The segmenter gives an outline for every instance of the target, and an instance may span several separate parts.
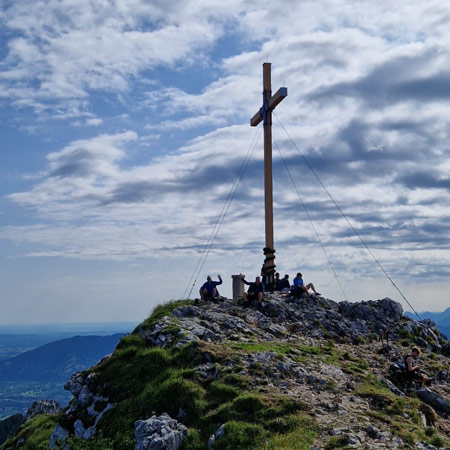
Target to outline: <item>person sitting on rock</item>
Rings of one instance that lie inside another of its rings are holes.
[[[282,290],[280,289],[280,285],[281,281],[279,272],[276,272],[275,275],[275,281],[274,279],[275,285],[275,289],[278,291]]]
[[[277,289],[283,293],[281,294],[285,294],[289,292],[290,288],[289,275],[287,274],[285,274],[284,278],[280,280],[279,287],[279,289]]]
[[[218,276],[219,281],[212,281],[211,276],[207,275],[207,280],[202,286],[199,291],[202,301],[218,299],[219,293],[216,286],[221,285],[222,283],[221,275],[219,273]]]
[[[262,282],[260,277],[256,277],[255,282],[248,282],[244,279],[244,275],[241,276],[243,283],[249,286],[247,293],[243,292],[243,301],[250,304],[253,300],[257,300],[260,306],[262,303],[264,290],[264,286]]]
[[[420,385],[431,385],[431,379],[425,374],[420,372],[420,366],[416,364],[414,360],[422,353],[418,347],[414,346],[411,350],[411,353],[405,356],[404,359],[407,381],[416,383]]]
[[[320,296],[320,293],[317,292],[313,284],[314,283],[309,283],[309,284],[305,286],[302,277],[302,273],[301,275],[300,271],[294,279],[294,283],[292,288],[292,292],[294,296],[300,296],[304,293],[308,293],[308,289],[313,289],[312,290],[316,296]]]

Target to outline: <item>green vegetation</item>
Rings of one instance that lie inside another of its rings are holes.
[[[381,357],[365,356],[374,346],[360,347],[336,343],[331,339],[314,340],[318,345],[302,345],[280,340],[266,341],[257,340],[209,342],[199,340],[179,347],[176,340],[163,347],[150,346],[143,333],[162,321],[165,316],[170,316],[160,334],[171,334],[179,339],[178,319],[171,314],[175,308],[193,305],[192,300],[180,300],[157,306],[150,317],[131,334],[121,340],[112,356],[85,372],[85,376],[91,374],[89,387],[97,394],[105,397],[115,406],[106,412],[97,424],[98,434],[87,442],[73,437],[68,440],[71,450],[131,450],[135,448],[134,421],[165,413],[179,420],[189,428],[181,450],[204,450],[209,439],[221,427],[214,444],[215,450],[307,450],[313,445],[318,435],[318,425],[310,406],[298,399],[303,394],[302,387],[292,388],[291,396],[280,394],[291,387],[290,380],[275,388],[276,379],[285,381],[288,375],[280,370],[277,374],[278,359],[288,358],[307,368],[324,374],[325,382],[311,388],[306,398],[313,392],[320,399],[329,396],[326,389],[338,392],[345,382],[345,391],[366,399],[371,404],[367,414],[377,425],[401,438],[407,447],[420,440],[437,446],[446,444],[445,439],[433,428],[423,429],[419,414],[419,399],[412,397],[400,398],[390,391],[369,369],[368,361],[374,361],[374,371],[385,364]],[[19,436],[25,439],[25,449],[47,449],[49,437],[57,419],[40,415],[22,425],[16,438],[9,443],[14,447]],[[78,418],[86,428],[94,423],[94,418],[83,409],[64,415],[57,418],[63,427],[73,432],[74,423]],[[330,436],[321,430],[320,447],[327,449],[349,449],[349,435]],[[340,367],[349,375],[344,380],[332,379],[332,371],[323,370],[324,363]],[[271,351],[270,362],[253,354]],[[440,355],[428,359],[436,368],[441,365]],[[103,401],[96,404],[95,409],[100,412],[107,404]],[[411,337],[403,332],[401,338],[405,341]],[[295,398],[293,392],[301,392]]]
[[[134,423],[138,418],[147,417],[165,412],[176,418],[181,408],[186,415],[184,422],[188,425],[196,423],[202,415],[207,404],[205,399],[206,391],[192,368],[200,362],[201,355],[196,351],[195,345],[187,345],[180,349],[147,348],[133,339],[128,339],[128,348],[124,342],[118,351],[108,360],[104,364],[99,371],[99,391],[116,404],[115,408],[105,414],[98,426],[104,430],[104,437],[112,440],[115,449],[130,448],[128,443],[133,441],[134,435]]]
[[[339,436],[332,436],[328,441],[325,446],[326,450],[347,448],[349,441],[349,439],[347,435],[341,435]]]
[[[170,316],[173,310],[179,307],[190,306],[194,305],[194,300],[174,300],[157,306],[154,308],[149,318],[145,320],[142,324],[137,327],[133,333],[134,335],[138,330],[140,328],[146,330],[151,328],[159,322],[165,316]]]
[[[389,425],[391,433],[402,439],[406,446],[413,446],[415,442],[422,441],[440,448],[446,444],[445,439],[437,434],[437,430],[431,427],[423,429],[422,423],[419,412],[420,401],[414,397],[397,397],[391,392],[378,380],[372,374],[366,375],[366,380],[357,387],[356,392],[369,400],[373,408],[368,414],[373,418]]]
[[[230,421],[225,424],[224,435],[217,440],[214,445],[214,449],[221,450],[233,449],[252,450],[261,446],[267,433],[261,425],[257,425],[244,422],[234,421]]]
[[[404,399],[400,397],[401,398],[396,398],[394,401],[387,410],[390,414],[395,414],[400,415],[398,414],[403,414],[405,405],[405,403]]]
[[[70,447],[70,450],[114,450],[113,440],[109,439],[103,438],[101,434],[100,434],[94,438],[87,441],[80,438],[71,438],[67,441]]]
[[[407,339],[412,342],[414,341],[414,337],[406,328],[402,328],[399,333],[400,338],[405,339]]]
[[[366,360],[352,357],[346,351],[341,358],[341,366],[345,373],[349,373],[355,375],[360,374],[364,374],[368,368],[368,364]]]
[[[299,414],[291,416],[284,420],[282,419],[278,421],[275,419],[272,423],[277,425],[276,429],[278,432],[270,437],[266,445],[262,447],[265,450],[279,449],[302,450],[308,450],[313,444],[317,434],[317,425],[314,419],[304,413],[299,413]]]
[[[90,371],[95,372],[93,389],[116,406],[104,414],[97,426],[99,433],[88,445],[80,439],[70,438],[71,449],[126,450],[134,449],[134,424],[136,420],[166,413],[175,418],[182,414],[182,421],[190,430],[183,444],[183,450],[203,450],[210,436],[216,432],[219,425],[224,424],[224,434],[216,440],[215,448],[251,449],[282,448],[285,444],[294,449],[308,449],[316,437],[315,419],[305,412],[306,405],[295,399],[278,395],[272,390],[255,389],[247,376],[238,374],[239,364],[224,365],[231,357],[238,362],[240,354],[268,351],[274,352],[281,357],[288,354],[294,359],[325,353],[330,354],[331,345],[323,348],[279,343],[234,343],[229,346],[200,342],[181,346],[149,347],[144,338],[140,336],[141,329],[149,329],[159,322],[175,308],[193,304],[189,299],[158,306],[147,320],[131,334],[121,340],[112,356]],[[212,360],[213,370],[220,369],[220,378],[205,377],[194,367]],[[91,425],[92,417],[64,416],[59,420],[62,426],[71,430],[76,419],[81,419],[86,427]]]
[[[1,421],[0,422],[0,445],[7,440],[10,436],[14,435],[17,429],[24,421],[24,417],[20,414],[15,414]]]
[[[397,399],[397,398],[384,384],[369,373],[366,377],[365,381],[355,388],[355,393],[358,395],[369,400],[372,406],[377,409],[385,409],[392,406]]]
[[[16,447],[15,443],[22,438],[24,439],[24,444],[21,448],[25,450],[47,450],[50,437],[60,416],[39,415],[27,421],[22,425],[19,428],[14,438],[8,439],[0,449],[5,449],[9,447]]]
[[[442,448],[446,446],[446,441],[440,436],[436,435],[428,442],[432,445],[438,448]]]

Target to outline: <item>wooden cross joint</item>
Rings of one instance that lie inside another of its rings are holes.
[[[287,96],[287,87],[280,87],[274,95],[270,97],[269,101],[266,104],[266,108],[272,112],[278,104]],[[251,126],[256,126],[263,120],[265,111],[264,105],[253,117],[250,122]]]

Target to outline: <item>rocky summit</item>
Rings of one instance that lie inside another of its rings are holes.
[[[404,316],[401,305],[388,298],[357,303],[337,302],[320,297],[284,297],[275,293],[266,295],[263,304],[246,306],[228,299],[208,303],[180,300],[158,306],[150,317],[120,341],[114,353],[87,370],[74,374],[64,387],[74,395],[69,406],[58,415],[36,415],[23,424],[16,435],[3,445],[2,450],[13,449],[19,444],[22,448],[143,450],[148,449],[188,450],[197,449],[219,450],[320,449],[356,448],[369,449],[421,449],[450,448],[450,378],[448,372],[450,344],[431,321],[416,321]],[[414,344],[421,348],[420,366],[433,378],[432,387],[425,388],[407,383],[399,363]]]

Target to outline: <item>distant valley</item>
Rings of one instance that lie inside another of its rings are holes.
[[[83,370],[95,364],[106,355],[112,353],[123,333],[118,333],[108,336],[77,336],[52,342],[10,358],[0,361],[0,420],[18,412],[24,413],[35,399],[50,398],[64,404],[70,399],[70,394],[63,390],[63,385],[74,372]]]
[[[88,323],[54,324],[22,325],[0,325],[0,361],[5,360],[49,343],[75,336],[85,336],[89,335],[102,336],[107,336],[118,333],[127,333],[132,331],[137,323],[123,322],[125,323]]]

